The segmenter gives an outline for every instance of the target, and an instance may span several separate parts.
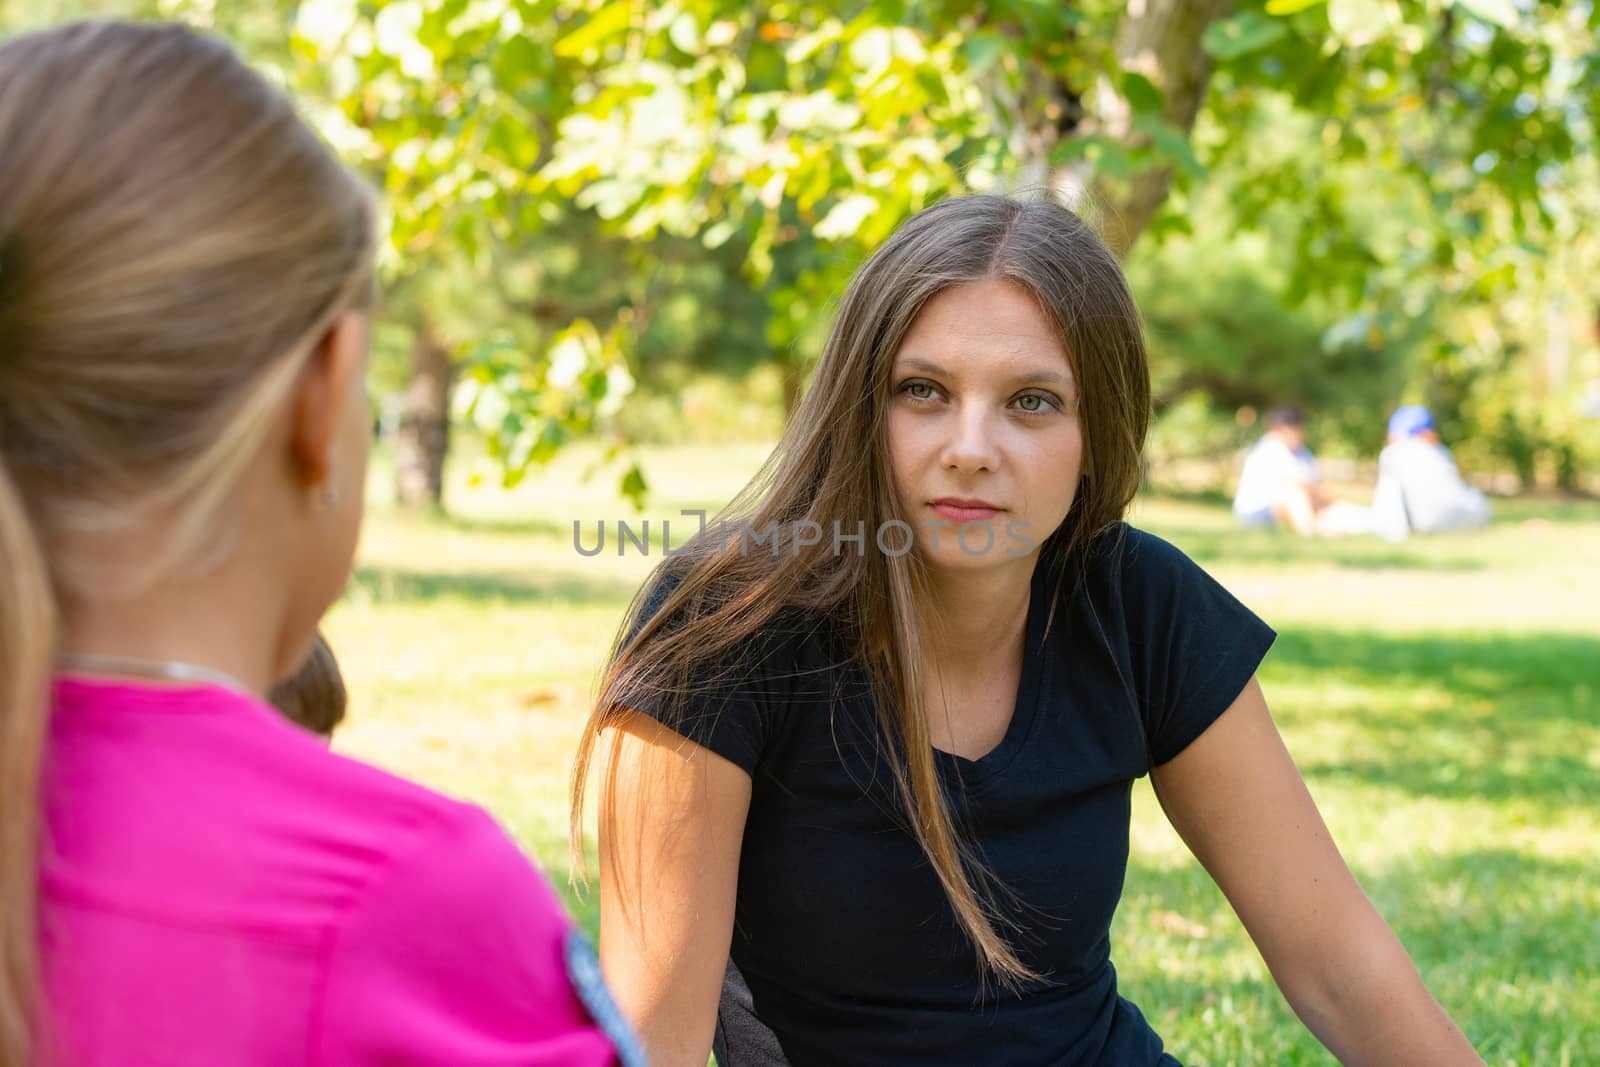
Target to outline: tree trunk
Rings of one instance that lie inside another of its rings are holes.
[[[1130,0],[1119,31],[1117,50],[1121,70],[1141,73],[1164,93],[1163,120],[1186,135],[1190,132],[1203,102],[1212,68],[1211,58],[1200,43],[1207,25],[1231,12],[1233,0]],[[1102,230],[1109,246],[1121,258],[1153,219],[1169,193],[1173,171],[1169,165],[1140,173],[1118,189],[1101,188],[1097,195],[1106,212]],[[1133,128],[1131,109],[1115,87],[1102,83],[1096,106],[1107,133],[1130,145],[1149,144],[1149,136]]]
[[[417,324],[414,335],[411,374],[399,427],[397,445],[397,502],[403,507],[421,509],[442,507],[443,475],[449,444],[449,403],[454,371],[448,347],[434,335],[430,324],[424,316]]]

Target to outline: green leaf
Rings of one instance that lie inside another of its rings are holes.
[[[642,508],[648,491],[648,486],[642,470],[638,463],[634,463],[622,478],[619,488],[620,493],[630,501],[635,508]]]
[[[785,53],[786,62],[797,66],[806,63],[818,51],[839,42],[844,29],[843,25],[836,19],[828,18],[815,30],[799,37],[792,42]]]
[[[525,461],[519,466],[504,466],[501,482],[501,488],[508,491],[516,489],[526,477],[527,465]]]
[[[859,229],[862,224],[879,206],[878,201],[872,196],[862,193],[857,193],[846,197],[831,208],[826,216],[815,226],[814,233],[820,238],[832,240],[850,237]]]
[[[1209,54],[1220,60],[1230,60],[1266,48],[1283,38],[1288,32],[1283,22],[1252,12],[1210,24],[1202,36],[1202,45]]]
[[[501,43],[495,54],[494,61],[495,78],[504,89],[514,92],[528,80],[541,74],[544,66],[544,53],[526,36],[519,34]]]
[[[737,222],[728,219],[724,219],[713,224],[707,228],[702,236],[702,242],[707,249],[718,249],[737,233],[739,228]]]
[[[668,36],[673,45],[685,54],[698,55],[702,51],[700,32],[694,16],[688,12],[680,12],[669,26]]]
[[[1502,28],[1509,29],[1514,28],[1519,20],[1519,12],[1512,0],[1456,0],[1455,5],[1483,22]]]
[[[1327,0],[1269,0],[1264,9],[1269,15],[1278,16],[1291,15],[1325,2]]]
[[[881,27],[872,27],[862,32],[849,44],[847,54],[852,64],[862,72],[854,79],[859,87],[866,88],[885,72],[893,59],[894,45],[892,30]]]
[[[1347,47],[1363,47],[1371,44],[1385,35],[1391,27],[1389,13],[1385,8],[1382,0],[1328,0],[1328,11],[1330,27],[1337,38]]]
[[[1135,126],[1147,133],[1156,149],[1192,177],[1202,177],[1206,171],[1195,155],[1189,138],[1173,125],[1155,116],[1143,115],[1135,119]]]
[[[1162,210],[1145,231],[1145,236],[1155,243],[1159,243],[1170,237],[1191,236],[1195,233],[1193,224],[1189,218],[1180,212],[1169,210]]]
[[[983,74],[998,61],[1004,51],[1004,42],[996,33],[979,33],[968,39],[962,48],[966,56],[968,74],[975,77]]]
[[[1060,166],[1083,158],[1089,137],[1075,137],[1060,141],[1051,148],[1047,156],[1048,163],[1053,166]]]
[[[537,161],[539,145],[534,131],[528,124],[516,121],[505,113],[495,117],[485,142],[486,154],[521,170],[530,170]]]
[[[1058,143],[1049,154],[1049,161],[1053,166],[1081,159],[1086,160],[1102,173],[1113,178],[1122,179],[1130,177],[1134,171],[1134,163],[1124,146],[1113,140],[1098,135],[1071,139]]]
[[[598,11],[582,25],[556,42],[554,52],[563,58],[580,59],[589,51],[599,46],[610,38],[627,29],[629,25],[632,6],[631,0],[616,0]]]
[[[566,425],[556,416],[547,416],[543,421],[539,434],[524,460],[524,464],[533,464],[544,465],[549,463],[570,439],[571,435]]]
[[[1123,94],[1134,112],[1146,114],[1160,114],[1164,107],[1164,94],[1150,79],[1138,72],[1128,71],[1123,74],[1122,83]]]

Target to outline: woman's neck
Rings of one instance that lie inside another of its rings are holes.
[[[925,652],[933,661],[954,669],[984,664],[999,656],[1008,656],[1021,645],[1025,631],[1035,554],[994,567],[964,571],[934,571],[922,611]]]
[[[275,679],[281,651],[276,647],[283,605],[280,597],[246,569],[224,568],[193,581],[166,581],[130,597],[110,599],[76,598],[64,602],[59,652],[62,656],[111,657],[156,663],[180,663],[217,672],[236,680],[256,694],[265,693]],[[116,670],[93,671],[121,677]]]

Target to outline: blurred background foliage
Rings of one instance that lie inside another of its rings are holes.
[[[176,17],[217,29],[291,88],[332,142],[385,193],[385,300],[373,376],[379,423],[397,442],[396,492],[407,504],[439,508],[451,450],[485,476],[513,484],[579,438],[600,441],[598,465],[637,503],[649,489],[635,455],[640,444],[773,439],[813,367],[836,298],[863,257],[908,215],[948,194],[1051,189],[1096,222],[1125,261],[1150,329],[1159,417],[1151,448],[1153,478],[1197,460],[1227,465],[1267,405],[1293,401],[1311,408],[1313,439],[1323,454],[1374,457],[1388,411],[1401,401],[1430,403],[1464,466],[1507,487],[1591,487],[1600,469],[1596,127],[1600,66],[1595,5],[1519,0],[1180,0],[1113,2],[886,0],[845,3],[593,0],[0,0],[6,32],[85,13]]]

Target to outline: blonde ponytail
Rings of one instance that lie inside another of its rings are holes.
[[[37,960],[36,900],[40,770],[49,709],[48,689],[56,630],[56,606],[50,576],[30,517],[16,485],[0,455],[0,1064],[21,1065],[28,1062],[35,998]]]

